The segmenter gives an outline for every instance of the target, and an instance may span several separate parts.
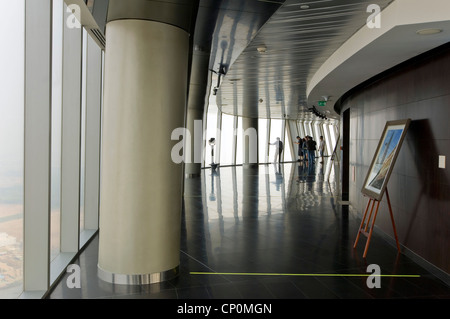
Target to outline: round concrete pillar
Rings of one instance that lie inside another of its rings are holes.
[[[171,140],[172,130],[184,127],[186,99],[189,41],[188,32],[168,24],[152,21],[125,19],[107,23],[105,59],[105,81],[102,149],[98,274],[102,280],[120,284],[145,284],[168,280],[178,275],[179,261],[183,179],[183,166],[172,161],[171,150],[176,142]]]
[[[258,123],[259,123],[257,118],[251,118],[243,117],[242,119],[243,141],[242,146],[243,144],[243,168],[251,168],[258,167],[258,147],[259,149],[258,140]]]

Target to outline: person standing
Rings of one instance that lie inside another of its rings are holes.
[[[316,145],[315,147],[316,142],[313,140],[311,136],[307,136],[307,142],[308,158],[308,162],[310,165],[315,163],[315,154]]]
[[[306,163],[308,160],[308,151],[307,146],[308,136],[306,136],[302,139],[303,147],[302,145],[303,150],[304,160]]]
[[[325,143],[323,136],[320,136],[319,149],[318,148],[321,160],[321,162],[319,163],[323,164],[324,157]]]
[[[297,138],[297,142],[294,143],[299,145],[298,148],[298,158],[299,156],[298,162],[302,161],[303,159],[303,139],[300,138],[300,136],[295,137]]]
[[[279,164],[281,161],[281,155],[283,151],[283,142],[279,139],[281,138],[277,137],[275,142],[273,143],[269,143],[269,145],[275,145],[276,147],[274,158],[274,163],[276,163],[278,159]]]

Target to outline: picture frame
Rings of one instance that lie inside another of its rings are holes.
[[[387,121],[383,131],[373,158],[363,185],[361,192],[374,200],[381,201],[387,186],[391,174],[397,158],[411,121],[411,119],[405,119],[403,120]]]

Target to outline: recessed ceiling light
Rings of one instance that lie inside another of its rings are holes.
[[[301,5],[300,8],[303,9],[308,9],[311,7],[308,5]]]
[[[433,28],[430,28],[426,29],[418,30],[416,33],[419,35],[431,35],[440,33],[444,30],[441,29]]]
[[[258,47],[257,50],[259,53],[265,53],[267,49],[265,46],[260,46],[262,47]]]

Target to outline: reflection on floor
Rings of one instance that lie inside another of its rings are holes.
[[[364,243],[353,249],[353,245],[360,221],[356,214],[340,203],[337,196],[339,167],[327,160],[327,164],[306,165],[295,163],[260,165],[259,169],[245,170],[241,167],[223,167],[214,172],[206,168],[201,178],[186,180],[185,209],[183,216],[180,262],[180,275],[177,279],[159,284],[140,286],[125,286],[108,284],[97,278],[97,261],[98,237],[94,239],[76,261],[82,270],[81,288],[69,289],[66,284],[69,273],[62,277],[48,298],[136,298],[195,299],[303,299],[450,298],[450,291],[448,287],[406,256],[397,253],[397,249],[375,234],[371,242],[367,258],[362,258]],[[369,279],[368,265],[375,264],[380,267],[382,276]],[[404,275],[420,275],[420,277],[401,277]],[[367,282],[381,286],[370,287]]]

